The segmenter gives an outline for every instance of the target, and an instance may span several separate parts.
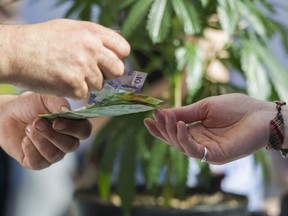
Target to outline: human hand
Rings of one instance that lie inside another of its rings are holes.
[[[79,140],[89,138],[91,131],[91,123],[87,120],[79,120],[57,119],[52,123],[45,119],[36,116],[39,114],[60,112],[69,109],[69,103],[63,98],[52,96],[36,94],[27,92],[6,103],[1,105],[0,110],[0,145],[3,150],[18,161],[23,166],[32,169],[42,169],[62,159],[65,155],[67,153],[75,151],[79,145]]]
[[[250,154],[267,145],[269,137],[269,122],[275,117],[276,113],[275,104],[261,101],[241,94],[229,94],[220,96],[210,97],[202,100],[190,105],[183,107],[154,112],[155,120],[145,118],[144,123],[151,134],[172,146],[182,153],[198,159],[202,159],[204,152],[204,147],[208,148],[208,153],[207,162],[214,164],[223,164],[241,158]]]
[[[111,79],[122,75],[124,71],[124,65],[122,61],[130,53],[130,46],[126,40],[117,32],[100,25],[90,22],[62,19],[58,19],[50,21],[36,24],[24,25],[12,25],[2,26],[1,36],[5,31],[7,36],[1,39],[1,52],[3,55],[2,61],[6,59],[6,64],[2,64],[4,69],[2,72],[0,66],[0,80],[4,82],[16,85],[23,88],[41,93],[48,93],[63,97],[85,98],[91,90],[100,90],[103,86],[103,79]]]

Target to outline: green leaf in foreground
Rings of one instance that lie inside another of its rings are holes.
[[[164,101],[152,97],[140,94],[134,93],[130,93],[124,92],[126,93],[115,93],[111,94],[106,98],[99,104],[90,105],[84,109],[62,113],[48,114],[43,114],[39,115],[39,116],[52,120],[56,118],[81,119],[92,118],[103,116],[117,116],[129,114],[149,111],[153,110]]]

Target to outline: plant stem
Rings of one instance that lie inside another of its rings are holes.
[[[171,200],[173,196],[173,188],[171,184],[172,169],[171,158],[171,154],[169,154],[168,157],[169,157],[168,159],[167,168],[165,176],[165,179],[163,187],[162,195],[164,199],[164,206],[169,208]]]
[[[178,73],[175,73],[175,80],[174,97],[174,104],[176,108],[182,106],[182,77],[180,72],[176,72]]]

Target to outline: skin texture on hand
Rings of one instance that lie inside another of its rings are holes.
[[[5,152],[17,160],[21,165],[30,169],[43,169],[60,160],[68,153],[75,151],[79,145],[79,140],[89,138],[92,129],[89,120],[79,120],[57,119],[52,123],[45,119],[36,116],[39,114],[66,111],[70,107],[67,101],[63,98],[52,96],[31,93],[27,92],[19,96],[15,96],[5,103],[1,100],[0,111],[0,146]]]
[[[229,94],[225,95],[217,96],[207,98],[187,106],[179,108],[160,110],[154,111],[154,120],[149,118],[145,119],[144,123],[151,134],[175,148],[182,153],[197,159],[202,159],[204,152],[204,147],[208,148],[208,155],[207,162],[214,164],[223,164],[246,156],[266,146],[269,138],[269,123],[275,116],[277,112],[274,103],[257,100],[242,94]]]
[[[100,25],[90,22],[62,19],[57,19],[50,21],[41,23],[25,25],[4,25],[0,26],[1,43],[0,47],[2,63],[0,63],[0,82],[10,83],[20,87],[41,93],[47,93],[63,97],[85,98],[90,90],[100,90],[103,86],[103,79],[111,79],[122,75],[124,71],[124,65],[122,60],[130,54],[130,45],[118,32]]]

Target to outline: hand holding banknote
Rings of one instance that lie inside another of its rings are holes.
[[[70,107],[67,101],[63,98],[27,92],[19,96],[1,96],[0,101],[0,145],[3,150],[18,161],[23,166],[32,169],[41,169],[47,167],[63,158],[67,153],[75,151],[79,145],[79,140],[87,138],[91,132],[91,123],[87,120],[56,119],[52,122],[36,116],[41,113],[50,113],[67,111]]]
[[[41,93],[46,93],[64,97],[85,98],[91,90],[100,90],[103,86],[104,79],[110,79],[121,76],[124,71],[124,65],[122,60],[129,55],[130,49],[130,45],[120,34],[113,30],[97,24],[90,22],[62,19],[58,19],[42,23],[23,25],[0,25],[0,34],[1,38],[0,47],[0,83],[7,83],[14,84],[22,88]]]
[[[98,91],[91,92],[88,102],[87,106],[82,107],[76,110],[62,113],[44,114],[39,115],[39,116],[53,120],[59,118],[77,119],[81,119],[94,118],[102,116],[115,116],[131,114],[141,112],[151,111],[160,105],[163,101],[156,98],[150,97],[146,95],[139,94],[147,76],[147,73],[125,69],[124,75],[118,78],[110,80],[105,80],[104,86],[102,90]]]

